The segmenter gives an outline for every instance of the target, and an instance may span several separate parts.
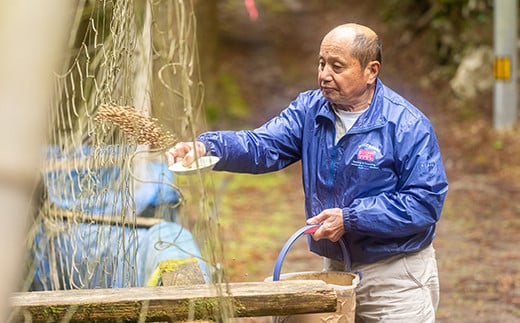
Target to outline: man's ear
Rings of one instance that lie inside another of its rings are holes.
[[[379,61],[372,61],[367,64],[365,71],[365,72],[368,77],[368,83],[371,83],[369,84],[375,83],[376,80],[379,74],[380,68],[381,65]]]

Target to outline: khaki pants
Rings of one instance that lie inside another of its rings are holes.
[[[352,264],[352,272],[361,272],[362,278],[356,289],[356,322],[395,322],[404,323],[411,322],[416,323],[435,322],[435,314],[439,301],[439,280],[434,247],[431,245],[426,248],[417,252],[394,256],[372,264]],[[324,258],[324,270],[344,270],[342,262]]]

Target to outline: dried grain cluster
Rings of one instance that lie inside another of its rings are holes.
[[[133,107],[127,106],[108,105],[99,107],[99,108],[94,119],[98,122],[109,122],[117,125],[124,134],[134,140],[139,144],[149,144],[155,147],[162,148],[172,147],[176,140],[175,136],[168,131],[161,128],[158,123],[157,119],[144,115]]]

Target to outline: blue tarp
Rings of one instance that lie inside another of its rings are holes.
[[[32,290],[49,290],[56,289],[145,286],[159,264],[167,260],[199,259],[200,268],[208,283],[206,264],[201,259],[200,251],[190,231],[175,222],[166,221],[147,228],[134,228],[111,225],[54,221],[44,221],[37,230],[32,252],[33,261],[35,272]],[[179,193],[170,185],[174,180],[172,172],[168,170],[165,163],[152,161],[142,165],[136,173],[147,181],[137,183],[131,195],[114,188],[114,183],[120,183],[121,169],[117,166],[110,166],[99,169],[84,168],[65,171],[59,170],[47,173],[44,180],[50,202],[59,208],[94,215],[124,215],[129,217],[139,214],[148,208],[164,205],[176,205],[179,200]],[[88,156],[93,153],[92,148],[85,146],[71,154],[64,156],[59,149],[53,148],[49,149],[48,156],[54,158],[69,158]],[[101,153],[118,154],[120,150],[108,145]],[[135,207],[128,210],[123,205],[128,205],[128,198]],[[165,212],[170,208],[157,208]],[[161,213],[154,216],[162,217]],[[171,214],[164,217],[171,218]]]
[[[126,227],[88,224],[84,223],[75,224],[59,223],[59,227],[54,228],[58,234],[49,235],[48,228],[44,231],[42,226],[35,241],[33,256],[36,268],[32,290],[44,290],[86,288],[104,288],[137,287],[146,286],[151,276],[159,264],[164,261],[195,258],[199,260],[200,268],[203,274],[207,273],[205,263],[200,260],[200,251],[189,231],[176,223],[168,222],[163,222],[148,228],[131,229]],[[205,281],[209,282],[206,274]]]
[[[85,167],[74,169],[57,170],[47,173],[44,179],[50,202],[62,209],[81,211],[90,214],[120,214],[123,206],[131,196],[125,196],[125,190],[117,189],[116,184],[121,185],[128,184],[121,181],[122,171],[119,165],[113,164],[96,169]],[[179,200],[179,193],[170,184],[174,182],[174,176],[165,163],[151,160],[145,163],[139,163],[132,171],[137,177],[133,201],[136,213],[140,215],[147,207],[165,204],[176,204]],[[70,161],[93,156],[103,159],[124,159],[119,154],[124,153],[128,155],[128,151],[122,151],[115,146],[105,146],[93,148],[89,146],[83,146],[66,154],[56,147],[48,148],[47,157],[55,161],[60,160]]]

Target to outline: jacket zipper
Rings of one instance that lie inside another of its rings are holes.
[[[332,199],[333,191],[332,193],[333,188],[334,178],[334,173],[337,155],[337,145],[334,145],[331,157],[332,157],[332,161],[330,165],[327,186],[329,194],[328,195],[327,199],[326,208],[328,209],[332,207]]]

